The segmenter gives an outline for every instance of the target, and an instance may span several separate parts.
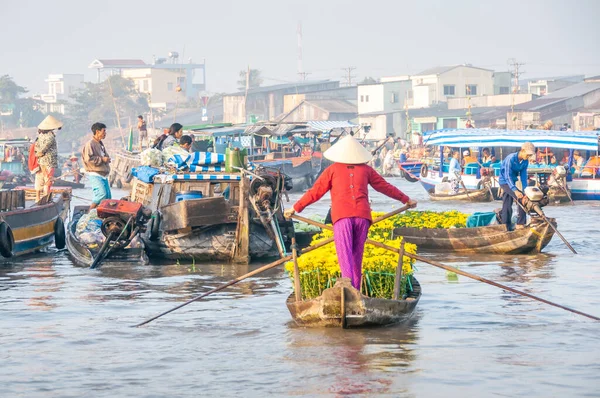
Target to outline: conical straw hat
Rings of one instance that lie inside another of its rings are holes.
[[[322,155],[329,160],[340,163],[349,164],[361,164],[369,162],[372,158],[371,154],[357,139],[350,135],[347,135],[341,139],[334,145],[328,149]]]
[[[63,123],[57,120],[57,119],[50,115],[49,115],[38,125],[38,129],[47,131],[50,130],[54,130],[59,128],[63,126]]]

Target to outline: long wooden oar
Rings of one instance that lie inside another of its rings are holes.
[[[407,205],[387,213],[381,216],[376,218],[373,220],[373,224],[377,223],[405,211],[411,208],[411,206]]]
[[[414,254],[404,251],[404,255],[414,259],[464,276],[505,290],[512,292],[555,307],[595,320],[600,321],[600,318],[544,299],[487,279],[438,262],[430,260]],[[333,230],[331,226],[316,222],[310,219],[294,215],[293,218],[324,229]],[[398,253],[402,250],[370,239],[367,239],[366,243]]]
[[[226,283],[220,286],[200,295],[162,313],[133,326],[138,327],[147,324],[159,318],[185,306],[191,303],[199,300],[205,297],[222,290],[243,280],[280,265],[294,258],[291,254],[276,261],[266,265]],[[301,252],[306,253],[319,248],[333,242],[333,237],[331,237],[305,249]]]

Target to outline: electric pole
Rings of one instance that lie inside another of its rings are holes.
[[[357,75],[352,75],[352,72],[357,69],[356,68],[351,66],[350,67],[344,68],[341,69],[344,71],[345,71],[345,73],[342,77],[345,81],[345,85],[347,86],[351,86],[352,84],[352,79],[357,77],[355,76]]]
[[[300,75],[300,80],[302,81],[306,81],[307,77],[307,76],[311,74],[310,72],[298,72],[299,77]]]
[[[306,80],[307,73],[303,69],[303,61],[302,38],[302,24],[299,20],[297,27],[297,73],[302,81]]]
[[[519,76],[525,72],[520,71],[520,67],[524,66],[526,63],[520,63],[514,58],[510,58],[508,62],[510,68],[511,76],[514,77],[514,81],[512,90],[512,96],[511,113],[514,113],[514,108],[515,96],[519,91]]]

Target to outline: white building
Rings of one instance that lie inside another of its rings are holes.
[[[142,93],[147,93],[150,107],[169,110],[189,99],[198,99],[201,92],[206,90],[205,63],[195,64],[191,62],[183,64],[178,62],[178,53],[170,53],[170,63],[164,58],[155,58],[152,64],[147,64],[142,60],[110,60],[98,59],[93,61],[88,68],[98,70],[98,80],[100,81],[102,71],[107,71],[111,74],[117,73],[123,77],[133,80],[138,90]],[[195,72],[201,69],[201,73]]]
[[[585,79],[583,75],[576,75],[574,76],[569,76],[552,78],[540,79],[536,80],[528,81],[528,93],[543,96],[567,87],[581,82]]]
[[[405,102],[410,96],[412,85],[411,80],[406,77],[397,77],[395,78],[384,78],[380,83],[364,84],[358,86],[357,99],[359,119],[359,124],[366,126],[370,126],[370,130],[366,137],[370,139],[381,139],[391,134],[395,136],[402,136],[403,128],[401,125],[401,118],[397,111],[404,109]],[[361,132],[361,136],[365,133]]]
[[[50,74],[45,81],[48,83],[48,93],[33,97],[44,102],[44,107],[43,112],[47,113],[51,112],[65,114],[65,105],[73,100],[71,97],[75,92],[84,88],[84,74]]]
[[[494,71],[476,67],[469,65],[457,65],[453,66],[438,67],[426,70],[416,75],[411,76],[412,86],[412,99],[409,99],[409,107],[414,108],[424,108],[442,102],[447,102],[448,98],[468,96],[474,97],[494,94]]]

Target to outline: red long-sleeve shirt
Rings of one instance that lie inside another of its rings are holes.
[[[372,168],[365,164],[352,165],[339,163],[335,163],[326,169],[316,181],[313,187],[304,194],[293,206],[296,212],[300,212],[308,206],[322,198],[324,194],[331,190],[332,205],[331,214],[333,224],[341,218],[358,217],[372,221],[368,195],[368,185],[370,184],[376,191],[405,203],[409,201],[409,197],[389,183]]]

